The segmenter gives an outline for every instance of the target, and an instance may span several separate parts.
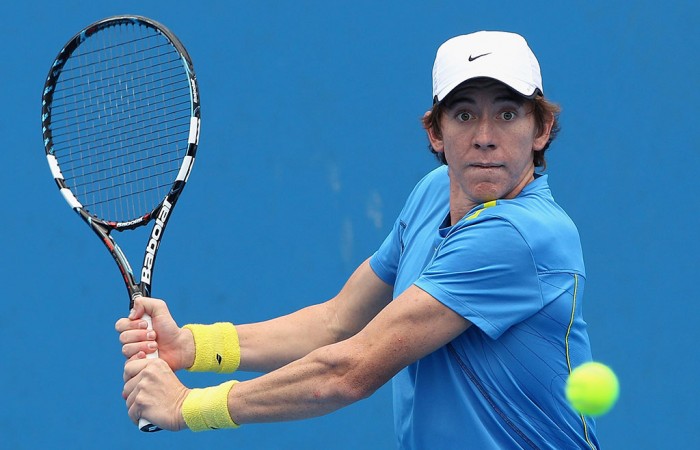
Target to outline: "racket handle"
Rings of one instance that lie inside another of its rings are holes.
[[[139,429],[144,432],[154,432],[162,430],[157,426],[152,424],[148,421],[142,418],[140,418],[138,425]],[[153,329],[151,316],[145,313],[142,317],[148,324],[147,330],[150,331]],[[146,358],[149,359],[158,358],[158,351],[156,350],[155,352],[147,354]]]

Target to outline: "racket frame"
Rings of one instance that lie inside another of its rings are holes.
[[[160,241],[173,209],[189,177],[198,147],[200,128],[200,105],[198,84],[191,59],[183,44],[167,27],[151,19],[136,15],[120,15],[106,18],[89,25],[70,39],[56,57],[47,77],[42,97],[42,127],[46,155],[55,181],[66,202],[85,221],[107,248],[115,261],[121,272],[131,300],[130,309],[133,305],[133,299],[139,296],[150,296],[153,270]],[[53,154],[51,123],[51,104],[55,85],[59,78],[63,67],[71,55],[84,41],[103,28],[119,25],[123,23],[135,24],[139,23],[153,28],[167,38],[180,55],[189,80],[190,98],[192,103],[190,129],[188,140],[188,147],[177,176],[168,193],[153,210],[136,219],[125,222],[106,221],[87,211],[71,191],[62,174],[57,160]],[[144,254],[139,282],[137,281],[126,257],[110,234],[114,231],[132,230],[146,225],[155,220]]]
[[[54,179],[65,200],[69,205],[93,231],[108,250],[119,268],[129,295],[131,309],[136,298],[151,295],[153,271],[157,254],[164,231],[172,214],[173,209],[190,175],[198,147],[200,130],[200,102],[198,85],[191,58],[181,41],[165,26],[151,19],[136,15],[119,15],[106,18],[89,25],[71,38],[57,55],[46,79],[42,96],[42,127],[46,156]],[[140,217],[124,222],[107,221],[96,216],[83,207],[66,182],[54,153],[51,125],[51,109],[54,90],[65,64],[76,49],[87,39],[102,29],[121,24],[140,24],[153,28],[166,38],[180,55],[189,83],[191,106],[191,115],[187,149],[176,178],[166,195],[155,208]],[[139,279],[135,277],[128,259],[110,233],[136,229],[147,225],[154,221],[144,252]],[[139,424],[140,430],[151,432],[161,429],[142,420]],[[150,317],[144,317],[148,322],[151,329]],[[157,357],[157,353],[148,356]]]

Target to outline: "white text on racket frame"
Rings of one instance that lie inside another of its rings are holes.
[[[161,236],[170,211],[172,206],[167,200],[164,200],[163,204],[159,212],[148,243],[146,247],[140,282],[151,284],[152,269],[155,258],[155,254],[158,247]]]

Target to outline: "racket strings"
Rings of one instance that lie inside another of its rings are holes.
[[[128,61],[123,61],[123,59],[133,57],[138,57],[141,52],[149,52],[160,49],[166,49],[171,45],[166,42],[155,46],[149,47],[126,53],[122,53],[119,59],[111,59],[104,61],[98,59],[94,61],[90,60],[84,64],[80,65],[76,65],[63,70],[63,74],[66,75],[78,72],[75,75],[62,78],[63,82],[69,82],[75,80],[84,80],[83,73],[92,68],[98,68],[95,70],[91,70],[91,73],[97,76],[101,74],[109,74],[118,69],[124,67],[128,66],[132,63]],[[81,56],[86,57],[97,54],[98,51],[105,52],[122,47],[130,43],[138,42],[140,40],[133,40],[126,43],[108,46],[102,49],[89,52],[83,52]],[[162,61],[148,66],[152,69],[156,69],[160,66],[170,63],[179,59],[178,55],[172,53],[167,55],[174,57],[170,60]]]
[[[96,203],[97,205],[108,202],[123,198],[128,198],[137,196],[141,196],[145,191],[159,191],[164,188],[170,188],[173,184],[169,182],[159,185],[148,185],[134,192],[123,192],[122,189],[115,190],[113,189],[108,190],[105,195],[103,201]],[[97,192],[108,189],[99,189],[94,192]],[[144,214],[150,212],[152,211],[144,211]]]
[[[111,124],[111,128],[109,130],[115,134],[120,134],[127,131],[135,133],[138,136],[140,136],[139,132],[144,131],[141,134],[145,135],[147,131],[150,131],[154,119],[149,119],[143,118],[139,126],[134,127],[132,123],[127,123],[123,120],[119,120]],[[94,144],[99,142],[103,142],[103,134],[102,130],[95,131],[90,129],[84,133],[82,143],[86,145]],[[68,132],[62,133],[54,134],[54,142],[61,144],[70,142],[69,139],[63,140],[56,138],[69,137],[73,136],[69,129]],[[172,106],[186,106],[186,108],[176,109],[168,109],[169,112],[189,113],[190,102],[187,100]],[[151,111],[155,113],[167,111],[160,107]],[[95,157],[106,152],[94,152]],[[69,126],[63,126],[56,129],[65,129],[70,128]],[[70,163],[78,160],[64,160]]]
[[[110,167],[98,167],[91,165],[75,166],[75,170],[83,168],[87,169],[83,173],[84,178],[102,174],[102,179],[96,178],[84,183],[76,182],[71,186],[75,188],[85,188],[86,193],[93,193],[88,189],[92,186],[100,186],[99,181],[106,181],[116,176],[117,177],[132,175],[137,175],[141,170],[161,167],[163,163],[176,163],[180,161],[177,156],[170,153],[166,153],[160,158],[153,158],[149,156],[136,157],[130,164],[117,167],[113,169]],[[178,166],[168,171],[180,170]],[[134,164],[138,166],[136,169],[129,167]],[[117,160],[117,157],[113,157],[112,160]],[[176,165],[171,164],[171,167]],[[169,159],[162,159],[169,157]],[[108,159],[102,160],[107,161]]]
[[[54,119],[60,118],[63,115],[70,115],[80,111],[88,115],[106,107],[109,103],[118,99],[107,98],[107,103],[86,103],[92,99],[88,98],[77,98],[77,95],[85,93],[76,90],[76,94],[66,95],[62,99],[71,101],[61,104],[60,102],[53,102],[53,108],[59,109],[54,115]],[[172,75],[161,78],[153,78],[150,82],[153,84],[165,81],[170,81],[167,83],[162,83],[160,87],[164,88],[175,87],[170,91],[164,89],[161,93],[168,95],[178,93],[184,98],[189,98],[189,86],[183,86],[180,80],[174,79]],[[138,91],[132,90],[131,95],[140,101],[145,102],[157,98],[160,94],[156,93],[146,96],[143,95],[151,93],[147,91]],[[174,72],[177,71],[177,67],[169,67],[168,71]],[[75,85],[74,88],[81,88],[86,87],[83,85]],[[147,76],[142,74],[141,79]],[[139,88],[144,86],[137,85]],[[141,81],[136,79],[134,81]]]
[[[85,57],[95,53],[100,53],[116,48],[131,46],[126,48],[133,48],[133,46],[139,42],[147,41],[153,37],[152,32],[143,36],[133,37],[130,39],[125,37],[119,42],[114,42],[110,44],[104,45],[100,47],[93,50],[83,50],[82,53]],[[165,43],[162,43],[158,45],[165,45]],[[119,25],[123,27],[123,24]]]
[[[155,30],[142,25],[122,24],[99,30],[87,38],[73,53],[65,65],[57,82],[51,106],[53,149],[67,185],[89,212],[105,220],[122,222],[138,218],[152,211],[167,193],[174,181],[187,150],[191,111],[189,79],[184,71],[182,58],[166,38]]]

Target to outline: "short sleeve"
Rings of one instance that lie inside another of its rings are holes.
[[[465,225],[448,235],[437,249],[435,255],[415,284],[451,309],[461,315],[495,339],[512,326],[531,316],[543,307],[543,303],[537,270],[532,253],[526,241],[510,223],[498,217],[489,217],[471,224]]]
[[[385,239],[383,243],[370,259],[370,265],[376,275],[386,283],[393,286],[395,284],[399,262],[403,246],[401,236],[405,226],[400,219],[397,219],[391,231]]]

